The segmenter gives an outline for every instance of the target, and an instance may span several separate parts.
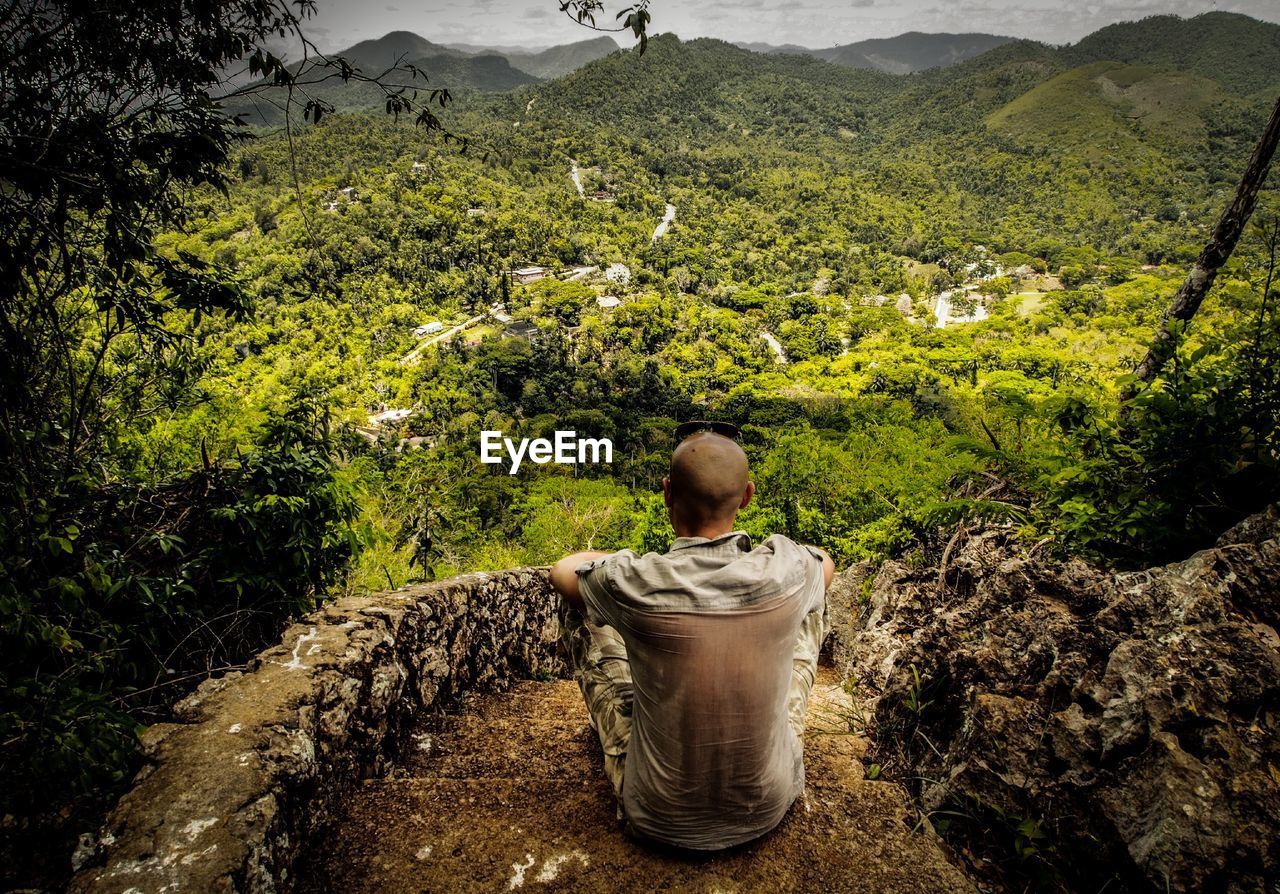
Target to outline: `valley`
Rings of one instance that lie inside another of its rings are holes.
[[[206,344],[247,343],[231,365],[211,361],[212,402],[193,421],[255,418],[251,408],[317,395],[337,420],[359,425],[381,405],[410,409],[399,435],[430,439],[434,449],[381,467],[372,481],[430,509],[430,560],[421,551],[422,527],[388,506],[368,510],[386,526],[352,584],[547,560],[569,541],[537,542],[530,530],[573,530],[573,517],[603,499],[621,542],[657,542],[648,525],[668,421],[699,413],[726,413],[745,423],[766,484],[774,473],[768,457],[805,431],[819,436],[813,479],[784,477],[797,502],[765,487],[748,523],[820,541],[844,561],[886,553],[944,506],[959,477],[990,467],[991,457],[957,444],[988,442],[1027,476],[1073,460],[1049,409],[1071,400],[1101,413],[1197,250],[1280,80],[1261,68],[1251,88],[1151,62],[1142,22],[1111,42],[1116,61],[1075,64],[1089,43],[1057,50],[1016,40],[922,75],[892,76],[790,54],[759,55],[716,41],[654,37],[645,56],[617,51],[557,80],[459,102],[452,124],[483,149],[460,153],[373,113],[344,115],[297,135],[294,151],[305,193],[352,186],[360,198],[324,220],[304,221],[285,176],[286,146],[269,132],[244,151],[244,180],[198,230],[169,244],[230,264],[268,300],[252,327],[205,334]],[[568,419],[620,445],[611,473],[570,486],[585,492],[541,509],[539,476],[498,483],[475,464],[474,429],[480,420],[536,437],[556,419]],[[1210,350],[1260,276],[1255,243],[1243,255],[1187,349]],[[826,466],[856,461],[862,419],[893,419],[905,454],[881,453],[852,480],[833,489]],[[156,436],[168,461],[183,461],[186,423],[169,422]],[[1041,519],[1066,540],[1096,530],[1094,522]],[[227,447],[250,433],[220,420],[205,438]],[[445,319],[447,332],[415,340],[408,331],[428,319]],[[1216,15],[1194,21],[1228,32],[1246,27],[1239,17]],[[1254,22],[1249,33],[1266,46],[1275,27]],[[908,488],[899,464],[914,452]]]
[[[202,680],[241,669],[292,620],[341,599],[545,564],[579,548],[665,550],[673,537],[661,489],[678,423],[705,418],[739,425],[757,490],[737,522],[755,541],[775,532],[825,548],[845,574],[848,618],[871,599],[898,599],[942,640],[939,593],[969,599],[991,556],[1003,580],[1042,567],[1035,611],[1086,632],[1101,604],[1071,583],[1175,566],[1222,583],[1188,557],[1280,498],[1280,197],[1273,169],[1245,231],[1191,320],[1166,327],[1166,310],[1209,243],[1280,96],[1280,25],[1219,12],[1117,23],[1064,46],[990,34],[917,34],[815,48],[650,34],[643,54],[606,36],[549,47],[461,43],[397,30],[344,51],[363,75],[414,66],[412,84],[442,126],[422,127],[377,84],[358,77],[305,84],[294,97],[270,80],[210,97],[205,42],[177,47],[184,65],[111,68],[111,78],[184,76],[164,104],[109,128],[59,93],[83,82],[50,76],[43,106],[8,105],[6,128],[55,134],[56,158],[13,148],[6,182],[14,249],[0,259],[26,289],[5,308],[4,552],[0,782],[27,815],[48,809],[62,838],[44,849],[74,849],[70,804],[119,792],[141,759],[138,730],[170,723],[174,703]],[[982,814],[1020,891],[1039,870],[1071,873],[1030,813]],[[1006,653],[1034,665],[1044,686],[1027,711],[1058,711],[1064,685],[1084,718],[1064,741],[1084,751],[1109,695],[1060,680],[1048,646],[1032,655],[1009,627]],[[484,432],[518,445],[553,441],[558,430],[612,446],[607,462],[483,462]],[[895,704],[919,730],[930,687],[906,664],[895,669]],[[1187,697],[1159,689],[1187,727],[1151,726],[1192,743],[1205,727]],[[1174,355],[1147,384],[1134,377],[1158,331],[1169,331]],[[963,649],[938,647],[978,679],[990,655],[966,638]],[[12,835],[17,855],[44,832],[35,820]],[[951,756],[964,763],[963,725],[925,717],[957,736]],[[1265,549],[1244,529],[1222,555]],[[134,57],[106,41],[102,66]],[[1024,615],[991,609],[1014,626]]]

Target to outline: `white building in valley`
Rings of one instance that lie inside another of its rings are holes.
[[[369,416],[370,425],[379,426],[393,425],[412,415],[413,411],[410,409],[396,408],[388,408]]]
[[[511,271],[511,275],[514,280],[521,284],[527,284],[544,278],[550,275],[551,271],[545,267],[533,265],[516,269]]]

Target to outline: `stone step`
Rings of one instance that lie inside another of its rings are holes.
[[[460,778],[521,777],[555,778],[568,772],[579,773],[584,764],[598,763],[599,745],[590,737],[586,712],[576,685],[568,681],[545,683],[525,681],[505,693],[465,698],[460,713],[437,714],[423,719],[410,736],[397,764],[396,776]],[[555,740],[556,750],[547,748],[548,740]]]
[[[523,682],[509,692],[464,699],[461,713],[425,716],[401,762],[387,778],[365,781],[342,806],[310,860],[298,890],[341,892],[485,892],[518,890],[744,892],[972,892],[967,878],[948,862],[932,836],[912,830],[905,794],[897,785],[864,780],[860,759],[866,741],[850,732],[851,701],[827,670],[815,685],[806,740],[807,792],[775,831],[751,844],[712,856],[695,858],[641,845],[620,833],[612,791],[603,774],[601,755],[573,682]]]

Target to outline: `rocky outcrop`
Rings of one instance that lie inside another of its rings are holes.
[[[944,574],[887,563],[873,574],[867,565],[847,571],[832,603],[836,659],[875,696],[873,762],[914,789],[922,806],[978,864],[1007,867],[1040,890],[1274,891],[1280,870],[1280,521],[1274,509],[1231,530],[1217,545],[1177,564],[1134,573],[1110,574],[1079,561],[1057,563],[1030,557],[1007,530],[983,530],[956,544]]]
[[[372,596],[346,598],[324,607],[290,628],[281,645],[261,654],[245,674],[232,674],[208,682],[177,707],[181,722],[154,726],[143,736],[147,761],[134,786],[113,811],[90,862],[74,877],[72,892],[263,891],[289,889],[299,848],[330,813],[331,805],[357,781],[380,773],[393,745],[421,710],[474,688],[499,688],[512,681],[555,672],[556,602],[543,569],[524,569],[490,574],[476,574]]]

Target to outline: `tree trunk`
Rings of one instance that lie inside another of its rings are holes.
[[[1193,318],[1221,267],[1230,257],[1253,211],[1259,191],[1267,176],[1271,160],[1280,141],[1280,99],[1278,99],[1264,132],[1242,176],[1232,203],[1222,214],[1209,241],[1163,315],[1160,326],[1150,344],[1148,352],[1135,371],[1133,382],[1122,391],[1122,401],[1126,402],[1158,376],[1176,348],[1177,327]]]

